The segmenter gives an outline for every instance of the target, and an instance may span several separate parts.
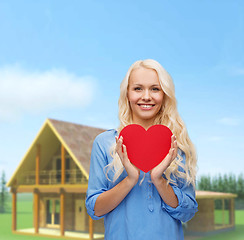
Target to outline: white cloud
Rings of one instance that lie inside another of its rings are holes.
[[[15,64],[14,66],[10,66],[0,67],[0,120],[10,120],[16,117],[18,117],[25,113],[36,114],[46,112],[50,110],[67,108],[82,107],[89,105],[93,98],[96,86],[95,83],[95,79],[89,76],[80,77],[61,69],[54,69],[42,72],[38,71],[28,71]]]
[[[232,126],[236,126],[240,125],[241,121],[240,119],[236,118],[235,118],[226,117],[222,118],[216,121],[219,123],[224,124],[222,125]]]

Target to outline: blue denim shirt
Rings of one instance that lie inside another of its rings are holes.
[[[114,182],[108,180],[104,172],[104,167],[113,160],[110,154],[110,147],[115,141],[115,136],[119,136],[116,130],[110,129],[98,135],[94,141],[91,156],[89,179],[86,200],[86,206],[88,214],[96,221],[104,216],[105,236],[105,240],[179,240],[184,239],[182,226],[181,222],[185,222],[191,219],[197,210],[198,205],[195,199],[195,191],[192,185],[188,185],[182,180],[176,179],[178,186],[171,185],[178,199],[179,204],[176,208],[172,208],[163,201],[156,188],[151,182],[150,173],[146,173],[144,181],[140,184],[141,179],[144,177],[144,173],[141,171],[138,182],[134,187],[116,208],[103,216],[97,217],[94,213],[94,208],[97,197],[102,193],[112,188],[127,176],[125,169],[120,177]],[[185,153],[179,149],[178,150],[185,162]],[[110,179],[113,179],[112,170],[108,175]]]

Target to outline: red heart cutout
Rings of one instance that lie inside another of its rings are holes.
[[[131,124],[122,129],[119,135],[119,138],[122,134],[123,139],[123,143],[126,147],[129,160],[137,167],[141,170],[145,172],[149,171],[162,162],[162,161],[169,152],[171,145],[171,138],[172,134],[171,130],[167,127],[163,125],[155,125],[151,126],[147,131],[141,126],[137,124]]]

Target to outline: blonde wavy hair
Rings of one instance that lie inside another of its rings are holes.
[[[182,163],[182,158],[178,151],[177,156],[164,173],[169,183],[176,184],[174,179],[177,177],[185,179],[188,184],[192,184],[195,188],[196,168],[197,158],[195,148],[189,137],[186,127],[177,110],[177,102],[175,96],[175,89],[173,81],[171,77],[163,67],[156,61],[151,59],[140,60],[131,65],[127,73],[120,86],[120,95],[118,103],[119,107],[119,114],[120,126],[116,129],[118,133],[126,126],[133,123],[132,118],[132,111],[127,96],[130,75],[133,70],[140,68],[152,69],[156,71],[158,76],[159,82],[161,87],[164,92],[164,99],[162,105],[161,111],[158,112],[153,125],[160,124],[167,126],[176,137],[178,147],[185,153],[186,159],[186,163]],[[113,182],[123,173],[124,168],[118,155],[115,150],[116,144],[115,142],[110,149],[110,153],[113,159],[111,163],[106,166],[107,170],[106,175],[109,180],[107,173],[111,170],[114,172]],[[179,171],[179,167],[183,168],[185,172]]]

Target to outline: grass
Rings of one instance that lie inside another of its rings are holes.
[[[18,195],[17,208],[17,229],[30,228],[34,227],[33,226],[33,212],[32,214],[33,206],[32,195],[24,194],[20,194]],[[28,235],[23,235],[13,234],[11,229],[12,225],[11,203],[9,200],[7,208],[8,210],[6,213],[0,214],[0,240],[47,240],[50,238],[45,237],[34,236]],[[60,240],[60,238],[52,238],[49,239],[55,240]]]
[[[35,236],[21,235],[13,234],[11,230],[12,218],[11,211],[11,202],[9,202],[8,212],[0,215],[0,240],[44,240],[53,239],[60,240],[60,238],[51,238]],[[20,229],[33,227],[33,212],[32,214],[33,207],[32,196],[30,197],[27,195],[23,195],[18,198],[17,207],[17,229]],[[197,240],[244,240],[244,210],[236,210],[235,215],[236,227],[234,231],[219,234],[209,237],[200,238]],[[215,211],[216,222],[221,221],[222,217],[222,213]],[[225,219],[228,219],[228,211],[224,214],[226,215]]]
[[[214,235],[209,237],[200,238],[197,240],[244,240],[244,210],[236,210],[235,213],[235,221],[236,225],[235,230],[227,232]],[[216,212],[217,220],[215,221],[220,221],[220,218],[223,216],[218,212]],[[228,216],[227,214],[226,219]]]
[[[200,238],[197,240],[244,240],[244,225],[236,225],[236,227],[234,231],[230,231],[225,233],[218,234],[208,237]]]

